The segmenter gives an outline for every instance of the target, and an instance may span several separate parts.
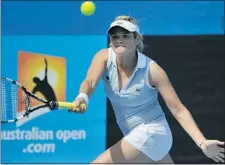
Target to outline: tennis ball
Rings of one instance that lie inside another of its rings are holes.
[[[87,15],[85,16],[89,16],[92,15],[95,11],[96,8],[94,3],[90,1],[86,1],[84,2],[83,2],[81,6],[81,10],[82,14]]]

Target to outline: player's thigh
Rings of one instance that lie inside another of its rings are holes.
[[[111,147],[104,152],[96,159],[91,163],[134,163],[138,161],[138,163],[153,163],[154,161],[149,158],[124,139],[121,139],[121,140]]]
[[[164,163],[169,164],[174,164],[174,163],[170,155],[169,154],[169,153],[164,156],[161,160],[157,161],[152,160],[152,159],[137,149],[127,141],[124,138],[123,143],[124,144],[126,145],[123,145],[123,148],[125,148],[129,150],[129,151],[125,153],[127,153],[126,159],[126,163],[130,163],[141,164],[156,164],[160,163],[161,165],[161,163],[166,164]],[[129,152],[130,150],[132,152]]]

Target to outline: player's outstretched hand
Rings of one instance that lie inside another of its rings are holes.
[[[220,162],[224,163],[225,161],[225,142],[223,142],[216,140],[206,140],[201,144],[201,148],[204,154],[208,157],[212,159],[216,162]]]

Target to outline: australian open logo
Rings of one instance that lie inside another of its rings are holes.
[[[18,62],[18,79],[21,84],[24,84],[29,91],[38,96],[48,101],[58,101],[56,100],[65,101],[66,89],[66,61],[64,58],[42,54],[34,53],[29,52],[19,51]],[[41,109],[30,114],[27,118],[17,121],[17,128],[29,121],[33,119],[46,113],[50,112],[49,108],[46,107]],[[18,114],[25,112],[25,107],[18,106],[17,108]],[[35,100],[31,100],[33,108],[34,107],[41,103]],[[22,100],[21,99],[22,96],[18,95],[18,99]]]

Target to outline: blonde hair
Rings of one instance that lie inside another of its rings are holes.
[[[144,48],[143,37],[144,36],[138,33],[135,33],[135,37],[136,36],[138,40],[137,49],[139,52],[143,52]],[[124,15],[120,15],[122,16],[117,16],[114,20],[114,21],[119,20],[125,20],[130,22],[136,25],[138,25],[138,24],[137,20],[130,16]]]

